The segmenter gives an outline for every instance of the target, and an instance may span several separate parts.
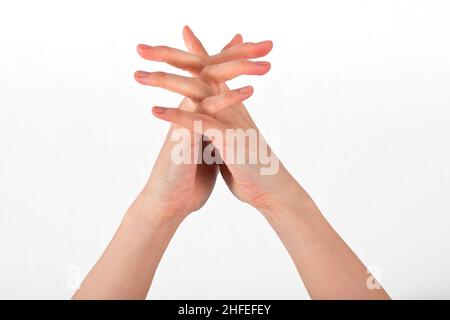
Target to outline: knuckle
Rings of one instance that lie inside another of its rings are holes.
[[[170,47],[164,46],[160,46],[159,49],[159,54],[161,58],[166,59],[168,54],[169,48]]]
[[[206,66],[207,66],[211,64],[211,59],[208,55],[208,57],[202,56],[198,56],[199,62],[202,67],[203,70]]]
[[[206,112],[208,114],[214,114],[214,111],[217,104],[216,101],[217,100],[213,98],[215,97],[210,97],[206,98],[202,101],[201,106],[202,110]]]
[[[225,100],[229,100],[232,99],[238,95],[238,92],[235,90],[232,90],[228,91],[225,95]]]
[[[252,58],[252,52],[251,48],[252,49],[249,44],[247,44],[242,47],[242,56],[244,59],[248,59]]]
[[[210,83],[214,83],[216,82],[215,78],[215,74],[217,69],[217,65],[209,65],[205,67],[200,74],[199,78],[203,80],[206,82]]]
[[[207,97],[207,85],[201,81],[199,81],[196,79],[195,79],[192,84],[192,90],[191,97],[189,98],[196,99],[201,99],[205,98],[206,95]]]
[[[198,100],[202,95],[202,89],[200,84],[199,81],[193,81],[192,86],[192,90],[190,93],[190,99]]]
[[[163,72],[154,72],[152,76],[155,82],[159,83],[163,83],[167,78],[167,75]]]
[[[254,66],[254,62],[253,62],[249,60],[242,60],[240,64],[240,67],[243,72],[249,72]]]
[[[204,67],[201,72],[199,76],[201,76],[199,77],[203,79],[207,79],[209,78],[211,73],[211,68],[214,66],[212,65],[208,65]]]
[[[237,67],[243,69],[241,68],[245,68],[247,65],[247,60],[241,60],[237,62]]]

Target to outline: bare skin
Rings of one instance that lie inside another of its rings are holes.
[[[214,186],[219,169],[217,165],[196,164],[182,165],[174,165],[169,157],[175,143],[168,138],[179,126],[175,124],[170,129],[146,185],[125,214],[122,223],[102,256],[86,277],[80,287],[73,296],[74,299],[142,299],[146,297],[158,264],[169,242],[179,225],[188,214],[201,208],[208,198]],[[224,49],[222,57],[219,53],[214,59],[209,59],[203,46],[199,45],[190,29],[184,28],[183,35],[188,48],[204,52],[201,59],[203,69],[197,64],[193,67],[185,66],[193,75],[197,75],[207,66],[212,66],[218,62],[239,60],[245,54],[244,50],[253,50],[253,57],[265,56],[271,49],[271,43],[253,44],[237,47],[242,44],[242,38],[237,34]],[[199,108],[198,103],[206,97],[225,89],[225,85],[217,81],[203,80],[192,86],[201,90],[190,93],[186,91],[181,92],[192,97],[183,99],[179,107],[180,110],[195,111]],[[235,76],[242,74],[265,74],[271,66],[266,65],[260,66],[247,63],[243,66],[238,63],[214,74],[219,77],[229,76],[229,70],[233,71]],[[160,47],[154,50],[139,45],[138,53],[145,58],[155,57],[156,53],[164,55],[164,51],[171,51],[170,48]],[[253,91],[250,87],[244,95],[237,92],[233,95],[227,95],[235,109],[241,106],[240,102],[250,97]],[[161,82],[152,82],[152,74],[141,77],[138,73],[134,76],[139,83],[167,83],[163,74],[159,73],[155,78]],[[234,47],[238,49],[231,53],[227,50]],[[155,59],[162,59],[158,55]],[[192,96],[196,94],[197,100]]]
[[[231,191],[237,198],[258,209],[271,225],[289,252],[312,299],[390,299],[384,289],[369,290],[366,283],[369,275],[365,266],[332,228],[309,196],[281,163],[275,174],[261,175],[262,163],[248,164],[237,164],[227,160],[226,151],[227,141],[218,140],[209,128],[225,134],[226,129],[251,129],[258,133],[258,139],[267,145],[242,102],[253,94],[252,86],[230,91],[224,82],[244,74],[263,75],[269,71],[271,65],[266,62],[259,63],[249,60],[265,56],[272,48],[272,42],[243,43],[240,35],[235,36],[220,54],[209,56],[201,43],[186,26],[183,35],[189,52],[165,47],[138,46],[138,53],[146,59],[163,62],[190,72],[193,77],[185,77],[162,73],[135,73],[136,80],[142,84],[160,87],[186,96],[178,108],[154,107],[152,111],[155,117],[173,123],[147,183],[143,190],[128,210],[116,234],[100,259],[88,275],[73,298],[78,299],[145,299],[159,262],[169,242],[179,225],[188,214],[199,209],[207,200],[214,186],[218,168]],[[178,128],[186,128],[190,134],[208,137],[211,142],[205,142],[200,148],[212,143],[224,162],[220,165],[192,164],[174,165],[170,158],[170,152],[176,143],[168,138]],[[194,121],[202,121],[201,133],[194,125]]]

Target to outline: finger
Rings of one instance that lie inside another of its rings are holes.
[[[152,73],[141,71],[137,71],[135,74],[135,78],[139,83],[150,86],[159,87],[163,88],[168,90],[196,100],[200,100],[204,98],[204,94],[205,90],[202,90],[199,86],[198,82],[193,78],[182,76],[172,74],[163,72],[152,72]]]
[[[168,108],[156,106],[151,109],[153,114],[153,115],[160,119],[174,123],[186,128],[192,132],[199,134],[205,134],[205,131],[209,129],[216,129],[225,132],[225,127],[222,123],[207,115],[202,114],[194,112],[185,111],[178,108]]]
[[[242,44],[243,40],[242,36],[240,34],[236,34],[228,44],[223,48],[221,52],[222,52],[230,48],[239,44]]]
[[[253,93],[253,89],[250,85],[245,87],[229,91],[218,95],[205,98],[199,105],[199,110],[203,111],[209,115],[213,115],[218,112],[226,108],[234,105],[245,100],[250,97]]]
[[[145,59],[153,61],[164,62],[177,68],[183,69],[188,71],[199,72],[204,66],[205,59],[201,56],[177,49],[165,46],[151,46],[140,44],[137,48],[139,55]]]
[[[241,75],[263,75],[267,73],[270,69],[270,63],[262,61],[255,62],[247,60],[242,60],[236,61],[227,62],[215,65],[210,65],[204,68],[200,74],[201,78],[208,82],[216,82],[221,83],[235,78]]]
[[[186,46],[191,53],[197,54],[201,56],[208,56],[208,54],[206,50],[200,41],[194,34],[188,25],[183,28],[183,38]]]
[[[253,59],[265,56],[272,50],[273,46],[273,42],[269,40],[257,43],[244,43],[231,47],[220,53],[212,56],[208,59],[210,64],[216,64],[230,61],[246,59]]]

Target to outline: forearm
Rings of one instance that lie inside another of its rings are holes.
[[[141,194],[131,206],[125,215],[116,233],[100,259],[87,276],[73,297],[73,299],[145,299],[154,275],[160,260],[169,242],[181,221],[172,218],[169,222],[146,197]]]
[[[382,288],[370,290],[367,286],[368,273],[364,265],[325,219],[313,201],[297,182],[296,187],[292,187],[288,193],[280,196],[280,202],[270,210],[265,209],[263,213],[284,244],[292,258],[310,296],[314,299],[390,299]]]

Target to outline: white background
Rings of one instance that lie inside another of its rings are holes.
[[[294,177],[308,190],[331,223],[366,264],[373,267],[392,298],[450,298],[450,39],[450,5],[448,1],[173,1],[10,1],[0,3],[0,298],[70,298],[77,275],[83,277],[99,257],[112,236],[126,209],[145,182],[168,127],[149,113],[152,105],[176,106],[181,96],[137,84],[132,77],[135,70],[175,70],[139,58],[134,47],[139,43],[183,47],[181,29],[188,23],[213,53],[217,51],[239,31],[247,41],[274,40],[274,50],[267,58],[273,64],[270,73],[260,78],[245,77],[229,84],[233,87],[252,83],[256,94],[245,104]],[[233,198],[220,179],[207,205],[182,223],[160,264],[149,298],[309,298],[291,260],[273,231],[257,211]]]

